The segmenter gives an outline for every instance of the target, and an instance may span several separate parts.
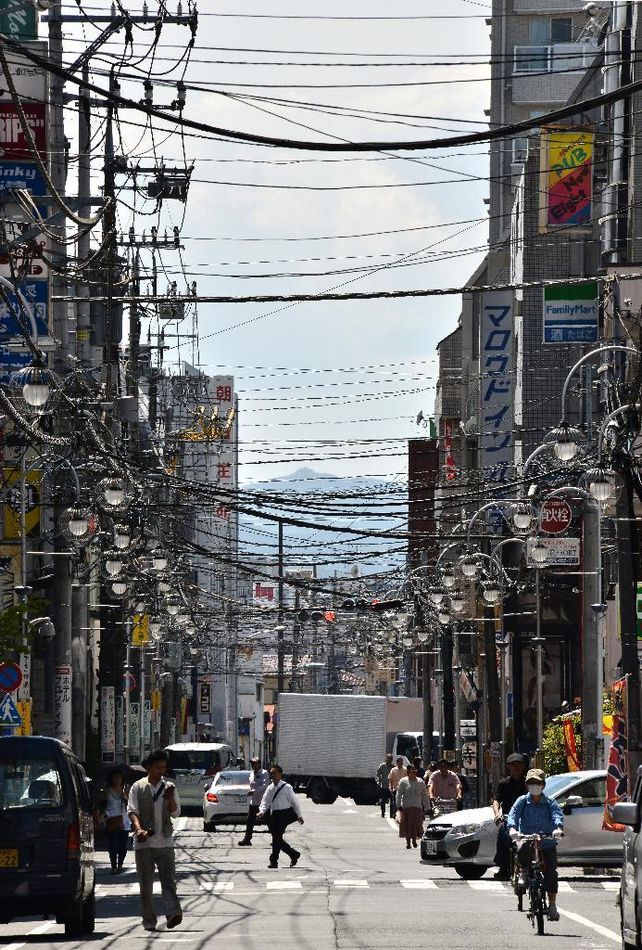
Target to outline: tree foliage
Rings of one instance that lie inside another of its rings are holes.
[[[37,630],[30,630],[23,622],[23,618],[29,619],[29,615],[36,616],[44,613],[48,607],[48,603],[45,599],[31,596],[27,599],[26,603],[13,605],[0,612],[0,661],[11,659],[13,654],[30,653]]]

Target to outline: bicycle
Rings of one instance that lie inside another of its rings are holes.
[[[527,915],[533,926],[537,928],[537,935],[544,935],[544,921],[548,911],[548,900],[544,880],[544,871],[543,850],[541,845],[542,839],[553,837],[549,835],[536,834],[522,837],[519,843],[520,849],[525,844],[532,844],[527,864],[522,865],[518,860],[514,859],[513,887],[517,897],[519,911],[523,911],[523,899],[527,895],[529,904]]]

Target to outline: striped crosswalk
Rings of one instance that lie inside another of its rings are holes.
[[[284,894],[291,893],[318,893],[322,890],[351,891],[367,891],[383,887],[392,888],[397,887],[405,890],[432,891],[461,887],[486,894],[499,896],[512,894],[512,884],[489,879],[469,880],[446,878],[385,879],[347,878],[328,879],[315,876],[260,881],[239,879],[233,880],[209,880],[196,877],[192,885],[196,891],[213,894],[248,893]],[[594,889],[615,893],[619,890],[619,882],[615,880],[589,880],[582,881],[559,881],[559,894],[572,894]],[[134,881],[98,885],[96,891],[97,898],[119,898],[138,894],[138,883]],[[161,895],[160,884],[157,880],[154,884],[154,895]]]

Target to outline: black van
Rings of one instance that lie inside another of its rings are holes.
[[[84,770],[70,749],[60,741],[45,737],[4,737],[0,738],[0,923],[6,924],[16,917],[43,915],[55,916],[57,923],[65,925],[65,935],[75,937],[94,932],[95,926],[95,881],[92,806]]]

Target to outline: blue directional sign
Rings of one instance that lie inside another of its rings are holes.
[[[22,719],[15,703],[10,694],[6,694],[0,701],[0,727],[19,727],[22,723]]]
[[[38,210],[42,217],[46,217],[47,212],[45,203],[38,203],[37,198],[46,196],[48,192],[47,185],[38,166],[32,162],[27,162],[3,160],[0,163],[0,201],[15,201],[15,197],[10,192],[19,189],[28,191],[35,198]]]
[[[48,336],[48,298],[49,288],[48,281],[35,280],[22,282],[20,289],[31,309],[35,318],[38,335],[42,337]],[[10,309],[0,297],[0,344],[5,343],[8,338],[23,338],[20,326],[16,317],[16,313],[24,317],[25,326],[30,327],[30,324],[15,294],[7,293],[11,305]]]

